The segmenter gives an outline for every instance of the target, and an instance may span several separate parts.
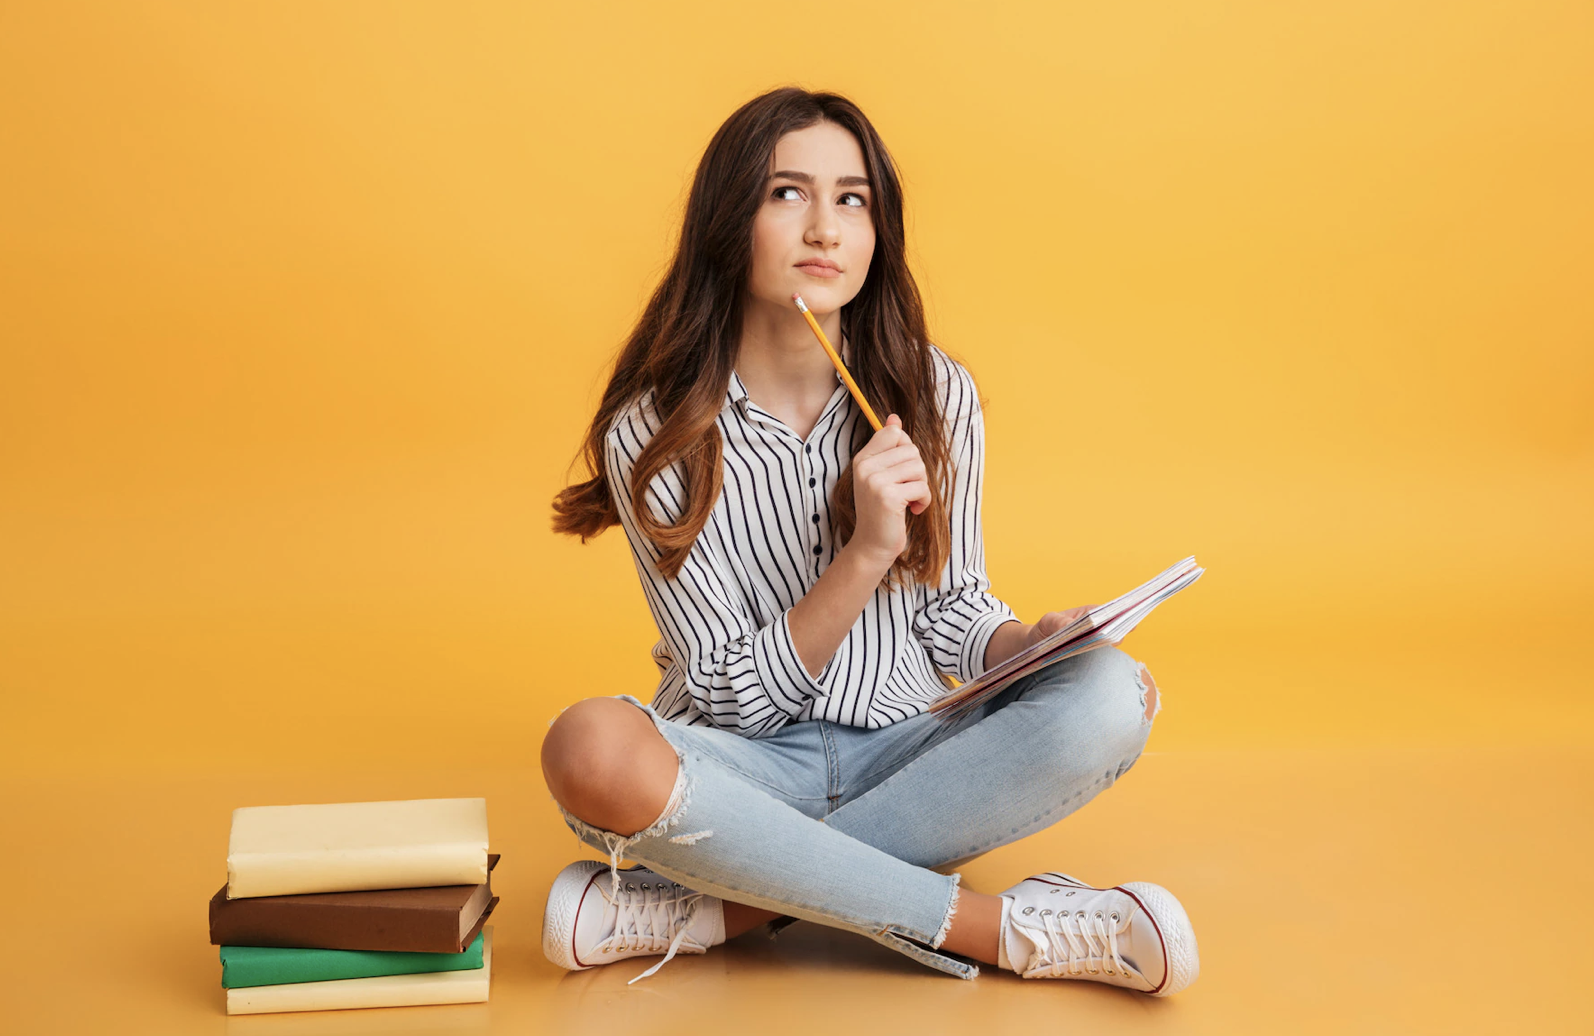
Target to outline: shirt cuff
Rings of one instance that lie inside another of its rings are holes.
[[[761,685],[776,706],[789,715],[795,715],[813,698],[827,693],[820,682],[829,671],[832,661],[828,660],[818,679],[811,675],[801,661],[791,635],[788,610],[761,632],[755,641],[754,650],[755,669]]]
[[[973,620],[965,635],[959,659],[957,679],[962,683],[978,678],[986,669],[984,662],[987,645],[996,629],[1007,622],[1017,621],[1016,616],[1004,605],[1002,609],[985,613]]]

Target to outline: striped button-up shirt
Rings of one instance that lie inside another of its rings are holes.
[[[830,497],[839,475],[851,460],[853,441],[865,442],[871,429],[841,380],[806,440],[752,401],[734,372],[717,423],[723,442],[723,491],[676,578],[666,578],[658,568],[659,550],[638,531],[629,491],[633,464],[660,421],[644,396],[618,415],[606,437],[609,481],[647,600],[662,637],[652,651],[662,675],[652,705],[662,718],[695,725],[711,724],[750,737],[764,736],[793,720],[821,719],[874,729],[922,713],[947,687],[938,672],[966,681],[983,672],[985,646],[996,627],[1015,618],[1007,605],[987,591],[979,509],[984,455],[982,412],[972,378],[963,367],[932,346],[954,474],[948,504],[952,552],[938,583],[878,588],[820,674],[811,676],[796,653],[789,625],[790,610],[811,588],[840,550],[832,531]],[[671,465],[654,478],[646,502],[663,522],[678,521],[683,498],[679,465]]]

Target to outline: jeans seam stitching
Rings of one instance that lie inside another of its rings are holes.
[[[839,765],[831,732],[828,726],[820,720],[820,731],[825,751],[827,778],[827,814],[835,811],[840,794]]]

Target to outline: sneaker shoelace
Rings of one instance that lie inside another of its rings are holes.
[[[639,890],[634,882],[626,882],[626,890],[615,902],[617,915],[613,934],[592,949],[600,953],[642,952],[647,953],[665,952],[661,960],[628,982],[630,984],[654,974],[677,953],[697,917],[703,893],[675,894],[684,888],[675,882],[659,881],[643,881]]]
[[[1091,913],[1042,910],[1039,915],[1048,939],[1045,968],[1054,976],[1062,972],[1068,975],[1127,974],[1128,970],[1119,953],[1117,942],[1117,923],[1120,915],[1115,911],[1108,914],[1100,910]]]

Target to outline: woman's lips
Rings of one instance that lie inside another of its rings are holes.
[[[797,268],[813,276],[821,278],[834,278],[840,276],[840,271],[829,267],[818,264],[809,263],[807,264],[799,264]]]

